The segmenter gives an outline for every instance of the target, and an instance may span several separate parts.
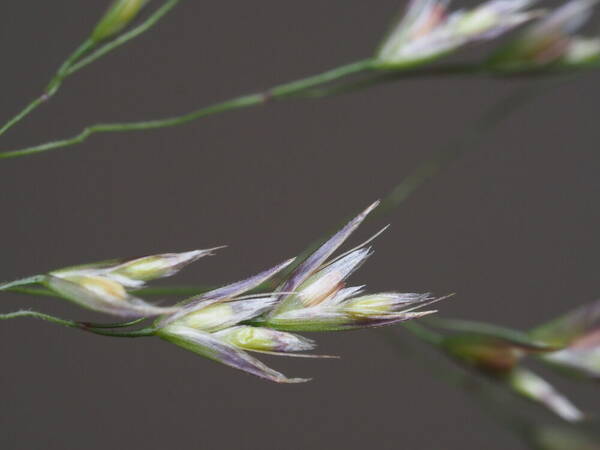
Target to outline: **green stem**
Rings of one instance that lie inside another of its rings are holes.
[[[83,330],[99,335],[113,337],[133,338],[142,337],[150,337],[156,335],[157,329],[149,327],[137,330],[127,331],[119,331],[107,330],[99,328],[82,328]]]
[[[97,44],[89,38],[80,45],[61,65],[45,89],[44,93],[31,102],[17,114],[3,125],[0,129],[0,136],[27,116],[43,103],[47,101],[56,94],[65,79],[69,76],[120,46],[135,38],[149,29],[153,26],[166,14],[177,5],[180,0],[169,0],[159,8],[140,25],[125,33],[101,47],[91,54],[81,60],[81,58]]]
[[[4,134],[9,129],[27,116],[39,106],[46,101],[56,93],[65,77],[66,77],[65,70],[78,58],[90,49],[93,45],[92,41],[86,40],[70,55],[60,67],[53,78],[48,85],[43,94],[35,99],[16,115],[4,124],[0,129],[0,135]]]
[[[59,68],[54,76],[48,84],[45,90],[44,96],[48,99],[56,93],[59,87],[68,74],[68,69],[81,57],[94,47],[95,42],[89,39],[87,39],[71,54]]]
[[[0,283],[0,291],[5,290],[10,290],[17,287],[22,286],[30,285],[39,283],[44,280],[44,275],[36,275],[28,277],[8,282]]]
[[[149,130],[181,125],[208,116],[245,108],[262,105],[274,99],[283,99],[296,96],[311,96],[315,97],[336,94],[346,90],[355,90],[376,84],[414,77],[452,75],[472,75],[525,76],[529,75],[541,76],[563,74],[566,70],[541,70],[529,73],[514,72],[508,73],[495,71],[482,64],[453,64],[431,68],[423,68],[409,69],[399,72],[390,72],[376,73],[373,77],[343,85],[339,88],[319,90],[312,89],[351,75],[366,71],[374,71],[374,64],[372,59],[365,59],[332,69],[323,73],[276,86],[264,92],[241,96],[187,113],[183,115],[154,120],[120,123],[109,123],[92,125],[85,128],[79,133],[69,138],[49,142],[16,150],[6,151],[0,154],[0,159],[15,158],[67,147],[82,143],[92,135],[98,133],[112,133]]]
[[[416,337],[425,342],[435,346],[439,346],[443,340],[443,335],[430,330],[417,323],[414,321],[408,321],[403,324],[403,327]]]
[[[445,318],[440,316],[423,319],[430,326],[458,333],[462,333],[482,335],[502,339],[532,351],[555,351],[561,348],[553,345],[537,340],[526,333],[516,330],[482,322],[478,322],[460,319]]]
[[[148,319],[144,317],[136,319],[126,322],[100,323],[92,322],[79,322],[83,327],[100,329],[115,328],[123,328],[132,326],[140,323]]]
[[[346,76],[366,70],[371,66],[371,59],[348,64],[311,77],[277,86],[265,92],[241,96],[194,111],[184,115],[155,120],[121,123],[109,123],[92,125],[85,128],[78,134],[69,138],[63,139],[21,149],[0,153],[0,159],[14,158],[48,151],[59,148],[63,148],[82,143],[90,136],[97,133],[108,133],[138,131],[162,128],[185,124],[203,117],[229,111],[261,105],[273,99],[281,99],[294,95],[318,85],[330,82]]]
[[[109,330],[105,328],[115,328],[124,327],[139,323],[139,320],[122,323],[102,324],[95,324],[64,319],[47,314],[34,311],[22,310],[10,313],[0,314],[0,320],[6,320],[18,318],[34,318],[46,321],[69,328],[73,328],[99,335],[117,337],[129,337],[127,338],[154,336],[157,330],[151,327],[128,331],[121,331]]]
[[[46,95],[41,95],[32,101],[17,114],[5,123],[0,129],[0,135],[4,134],[5,132],[24,118],[28,115],[40,105],[46,101]]]
[[[54,292],[47,289],[41,288],[34,288],[22,287],[16,286],[18,287],[11,287],[6,289],[5,291],[19,294],[33,296],[42,296],[56,298],[64,299],[64,297]]]
[[[11,312],[13,313],[0,314],[0,320],[5,320],[17,318],[35,318],[50,322],[59,325],[71,328],[82,328],[78,322],[60,318],[46,314],[33,311],[21,310],[22,311]]]
[[[273,87],[265,95],[275,98],[283,98],[297,94],[312,88],[318,86],[335,81],[347,76],[368,70],[372,70],[373,64],[373,60],[370,58],[343,65],[319,74]]]
[[[137,37],[155,25],[158,21],[178,4],[180,0],[168,0],[142,23],[138,26],[123,34],[98,49],[92,53],[69,67],[66,71],[66,76],[69,76],[120,46]]]
[[[376,210],[371,215],[370,219],[388,214],[409,198],[416,191],[444,169],[456,161],[466,153],[481,148],[480,144],[485,136],[501,122],[510,116],[520,108],[528,104],[543,93],[571,79],[565,78],[550,82],[525,86],[512,92],[494,104],[486,111],[460,136],[448,145],[436,152],[407,176],[385,196]]]
[[[555,81],[525,86],[512,92],[494,104],[479,117],[469,129],[448,145],[437,151],[433,155],[418,166],[387,194],[383,198],[379,205],[369,216],[366,220],[371,220],[388,215],[437,174],[448,167],[466,153],[475,150],[484,137],[502,121],[544,92],[559,85],[571,80],[570,76]],[[293,264],[287,267],[277,279],[286,279],[296,267],[318,248],[334,233],[339,229],[339,224],[332,232],[310,244],[296,259]],[[351,218],[347,218],[341,225],[345,223]],[[462,65],[463,68],[470,67]]]

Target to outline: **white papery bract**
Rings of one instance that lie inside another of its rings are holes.
[[[559,368],[562,372],[574,375],[580,378],[589,378],[595,380],[600,380],[600,300],[580,307],[548,323],[535,328],[531,333],[535,338],[543,340],[559,347],[558,351],[541,355],[542,360],[548,363],[553,367]]]
[[[334,331],[379,326],[416,318],[436,312],[432,311],[411,312],[415,309],[439,300],[427,294],[399,293],[394,292],[364,295],[359,295],[365,286],[345,287],[346,279],[365,262],[372,253],[370,248],[362,246],[328,262],[326,261],[332,254],[351,234],[379,203],[374,203],[327,241],[293,272],[290,278],[277,289],[279,293],[277,304],[262,320],[264,325],[275,329],[287,331]]]
[[[523,11],[533,2],[529,0],[492,0],[470,10],[460,10],[448,15],[447,10],[448,1],[440,0],[411,0],[404,16],[392,29],[376,54],[376,65],[385,68],[399,68],[421,64],[456,50],[472,42],[494,38],[516,27],[538,15],[537,11]]]
[[[222,330],[215,333],[219,338],[237,347],[252,351],[272,353],[290,353],[311,350],[315,348],[315,343],[311,340],[295,334],[274,330],[269,328],[241,325]]]
[[[559,392],[548,382],[534,373],[524,368],[519,368],[512,371],[508,377],[508,382],[513,389],[518,393],[534,401],[542,404],[563,419],[570,422],[576,422],[583,419],[584,415],[569,399]]]
[[[45,278],[45,284],[52,290],[64,297],[85,308],[122,317],[148,317],[177,312],[180,307],[163,307],[150,304],[130,294],[127,290],[144,286],[145,282],[153,279],[171,276],[187,265],[204,256],[211,255],[215,249],[207,249],[178,253],[168,253],[149,256],[122,261],[117,260],[65,268],[50,272]]]
[[[158,329],[157,334],[162,338],[179,346],[218,362],[275,382],[290,383],[308,381],[305,379],[289,378],[265,365],[245,352],[245,350],[264,352],[285,353],[309,350],[315,347],[308,340],[288,333],[240,324],[258,317],[273,307],[277,297],[269,294],[245,297],[241,294],[258,287],[293,262],[293,258],[285,262],[251,277],[202,294],[185,302],[176,313],[164,316],[156,322]]]
[[[265,365],[242,350],[216,335],[189,327],[173,324],[164,328],[160,331],[159,336],[166,340],[195,353],[215,361],[271,381],[282,383],[294,383],[308,381],[307,379],[293,378],[289,378]]]
[[[491,57],[490,64],[499,68],[512,69],[527,69],[554,64],[576,65],[589,63],[600,58],[600,38],[584,38],[576,34],[592,15],[594,7],[599,0],[572,0],[555,10],[550,14],[529,26],[518,38],[511,42]]]
[[[218,362],[275,382],[298,382],[307,380],[285,377],[249,355],[246,351],[292,356],[323,357],[329,356],[298,353],[316,348],[314,342],[287,331],[330,331],[383,325],[419,317],[435,311],[412,312],[412,310],[438,300],[426,294],[388,293],[361,295],[362,287],[345,287],[345,281],[372,253],[365,243],[332,260],[327,261],[376,206],[376,202],[352,220],[303,261],[272,294],[242,295],[260,286],[294,261],[289,260],[249,278],[197,296],[179,305],[180,310],[156,320],[157,335],[168,341]]]

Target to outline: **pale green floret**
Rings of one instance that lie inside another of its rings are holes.
[[[143,282],[159,278],[170,276],[174,274],[187,265],[204,256],[210,255],[213,249],[208,249],[204,250],[196,250],[179,253],[167,253],[147,256],[131,260],[115,266],[107,271],[107,275],[128,281]]]
[[[169,271],[171,267],[163,257],[159,256],[148,256],[137,260],[118,269],[113,272],[119,275],[136,280],[146,281],[161,277]]]
[[[479,8],[465,13],[461,19],[457,22],[455,30],[457,34],[468,36],[477,35],[483,33],[497,25],[498,19],[498,15],[491,10],[486,8]]]
[[[272,351],[277,349],[279,344],[273,331],[265,328],[245,326],[241,326],[237,327],[233,327],[222,331],[218,333],[219,337],[229,343],[238,347],[254,350]]]
[[[97,25],[92,33],[91,40],[97,42],[108,39],[123,29],[132,21],[147,2],[149,0],[115,0],[111,6]]]
[[[212,332],[224,328],[230,324],[235,315],[234,311],[231,305],[226,303],[219,303],[207,307],[195,312],[193,312],[183,317],[177,321],[178,324],[199,330]]]
[[[99,276],[79,275],[72,275],[74,276],[61,277],[64,279],[80,286],[86,289],[100,298],[112,301],[125,301],[127,298],[127,294],[123,286],[116,282]]]
[[[344,310],[352,315],[367,316],[377,314],[383,314],[393,312],[395,302],[393,297],[389,295],[379,295],[376,294],[372,295],[363,296],[347,301],[344,305]]]

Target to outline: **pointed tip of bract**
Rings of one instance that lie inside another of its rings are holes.
[[[294,271],[289,278],[280,288],[280,290],[287,291],[293,291],[304,281],[318,269],[344,242],[356,229],[365,219],[367,215],[375,209],[380,204],[379,200],[374,202],[370,205],[358,215],[352,219],[332,236],[325,241],[321,246],[303,261]]]
[[[357,218],[360,217],[363,219],[369,214],[376,208],[380,205],[381,201],[378,199],[368,206]]]
[[[179,260],[179,267],[176,267],[175,270],[180,269],[187,265],[192,263],[203,257],[209,256],[213,256],[216,251],[228,247],[225,245],[204,249],[196,249],[176,254]]]
[[[405,313],[406,317],[405,321],[406,320],[409,320],[421,318],[438,312],[438,310],[426,310],[428,311],[409,312]]]
[[[218,246],[206,249],[199,249],[190,251],[189,253],[197,252],[199,253],[203,253],[202,257],[203,256],[211,256],[218,250],[224,249],[228,247],[228,245],[222,245]]]
[[[280,268],[278,269],[281,270],[285,268],[291,264],[296,260],[296,257],[292,257],[283,262],[278,266],[276,266]]]
[[[312,380],[312,378],[288,378],[284,377],[284,378],[275,379],[272,381],[283,384],[295,384],[308,382]]]

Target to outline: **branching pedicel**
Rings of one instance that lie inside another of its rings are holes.
[[[156,255],[124,261],[112,261],[62,269],[0,285],[0,290],[68,299],[81,307],[133,320],[102,324],[74,321],[26,310],[0,315],[0,319],[32,317],[95,334],[116,337],[158,337],[206,357],[275,382],[297,382],[305,379],[289,378],[258,361],[247,352],[323,358],[328,356],[301,353],[315,348],[314,342],[293,332],[334,331],[385,325],[426,316],[435,311],[415,311],[441,299],[425,294],[387,293],[363,294],[363,286],[345,287],[346,279],[372,254],[367,242],[335,258],[330,257],[374,208],[374,204],[305,258],[292,259],[242,281],[197,294],[173,306],[156,305],[140,298],[146,281],[171,275],[199,258],[213,254],[216,249]],[[306,78],[202,108],[179,116],[139,122],[92,124],[70,138],[0,153],[0,158],[13,158],[79,144],[95,133],[151,130],[183,124],[206,116],[264,104],[272,100],[333,95],[412,77],[467,75],[474,76],[556,75],[599,66],[600,38],[579,38],[577,31],[591,15],[597,0],[571,0],[553,11],[532,7],[530,0],[490,0],[468,10],[449,11],[445,0],[411,0],[403,17],[393,27],[373,56]],[[596,380],[600,377],[600,326],[598,301],[550,323],[525,333],[481,323],[439,318],[405,323],[407,329],[465,367],[541,405],[569,422],[583,420],[585,414],[541,377],[521,365],[530,355],[564,372]],[[0,128],[1,135],[51,99],[68,77],[151,28],[180,2],[176,0],[165,0],[138,25],[127,30],[144,9],[148,0],[116,0],[94,29],[57,70],[42,94]],[[526,23],[524,31],[480,61],[456,64],[432,64],[447,55],[476,42],[492,40]],[[427,161],[392,192],[378,213],[383,214],[411,194],[415,189],[461,151],[457,151]],[[501,114],[494,110],[482,120],[484,128]],[[146,327],[132,328],[153,317],[154,322]],[[501,105],[502,114],[515,106]],[[551,448],[562,448],[553,439]],[[272,282],[277,275],[284,281]],[[287,267],[288,276],[280,276]]]
[[[257,289],[291,264],[294,258],[247,279],[189,298],[174,306],[156,306],[132,295],[127,291],[143,286],[146,281],[175,274],[178,270],[202,257],[210,255],[215,249],[190,251],[185,253],[156,255],[125,261],[112,261],[60,269],[43,276],[25,279],[22,284],[41,283],[60,296],[85,308],[122,317],[143,319],[154,316],[160,316],[151,327],[133,331],[109,331],[105,325],[53,321],[60,324],[100,334],[124,337],[157,336],[208,358],[272,381],[281,382],[307,381],[303,379],[290,379],[268,367],[249,355],[246,351],[293,356],[324,357],[320,355],[305,355],[296,353],[315,348],[313,341],[288,332],[319,331],[336,331],[387,325],[429,315],[435,311],[414,311],[440,300],[427,294],[389,292],[363,295],[364,286],[345,287],[346,279],[372,254],[367,242],[333,259],[329,259],[376,206],[376,202],[336,233],[305,260],[271,293],[247,294]],[[5,319],[19,317],[24,314],[12,313],[0,317]],[[15,286],[15,282],[0,286],[4,290]],[[113,324],[108,328],[116,328],[123,324]]]
[[[239,109],[262,105],[273,100],[281,100],[299,97],[321,97],[373,86],[382,83],[412,77],[469,75],[501,76],[522,74],[551,75],[597,66],[600,59],[600,38],[585,39],[574,37],[574,33],[590,16],[596,0],[572,0],[549,15],[543,10],[528,10],[532,2],[528,0],[491,0],[469,10],[460,10],[448,15],[445,0],[411,0],[404,16],[385,38],[375,55],[319,74],[273,87],[263,92],[243,95],[178,116],[128,123],[102,123],[88,126],[74,136],[25,148],[0,152],[0,159],[19,157],[75,145],[83,142],[93,134],[150,130],[184,124],[208,116]],[[62,64],[42,95],[33,101],[0,128],[1,135],[54,95],[67,77],[149,29],[177,5],[179,0],[167,0],[139,26],[123,34],[118,34],[133,20],[147,2],[142,0],[116,0],[88,38]],[[436,61],[473,43],[497,38],[523,24],[539,18],[523,35],[478,62],[462,64],[432,65]],[[350,76],[361,76],[358,81]]]

